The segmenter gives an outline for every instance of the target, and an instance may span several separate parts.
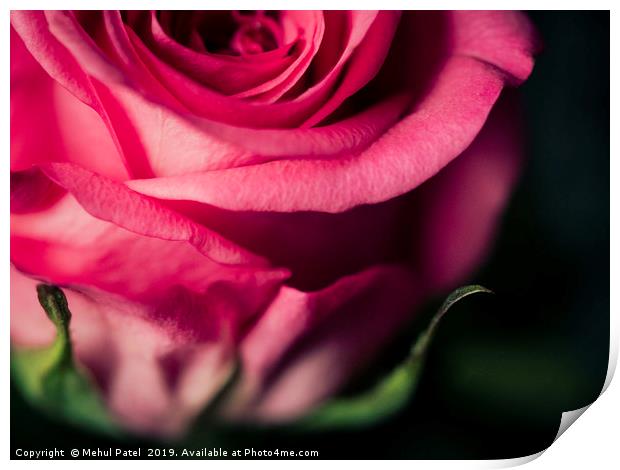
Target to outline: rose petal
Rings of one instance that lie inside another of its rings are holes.
[[[372,25],[365,34],[364,40],[355,51],[348,63],[347,70],[342,82],[326,103],[322,105],[320,109],[304,123],[302,127],[310,127],[321,122],[342,104],[346,98],[350,97],[365,85],[377,74],[387,55],[401,15],[396,12],[387,12],[383,11],[378,13],[376,18]],[[342,57],[341,59],[330,73],[331,74],[344,64]]]
[[[272,261],[274,265],[289,269],[291,277],[286,284],[301,290],[317,290],[331,284],[343,276],[358,272],[370,266],[406,260],[411,249],[411,234],[417,232],[420,221],[414,218],[408,198],[397,198],[381,204],[360,206],[345,212],[334,214],[311,212],[282,213],[229,211],[206,205],[184,201],[171,201],[166,204],[175,211],[183,214],[200,224],[206,225],[235,243]]]
[[[182,286],[189,291],[200,293],[216,282],[235,282],[246,287],[249,294],[269,290],[288,275],[287,270],[253,267],[223,266],[210,260],[185,241],[172,241],[142,236],[124,229],[116,225],[93,217],[85,211],[71,195],[67,195],[47,210],[28,214],[11,214],[12,262],[22,270],[58,283],[91,285],[136,301],[152,301],[166,295],[168,290]],[[263,300],[248,298],[244,302],[256,309]],[[247,297],[239,293],[239,299]]]
[[[490,251],[494,235],[520,171],[524,154],[520,110],[514,95],[508,94],[500,99],[478,137],[464,153],[413,195],[415,205],[419,207],[414,256],[421,276],[432,291],[444,291],[455,287],[466,280]]]
[[[67,30],[65,39],[85,54],[82,58],[92,64],[97,71],[97,76],[104,76],[113,81],[125,84],[125,77],[105,58],[101,52],[92,47],[92,41],[88,41],[80,31],[67,26],[67,22],[71,27],[75,20],[61,12],[13,11],[11,15],[11,23],[23,41],[28,51],[48,74],[71,94],[64,93],[65,98],[75,97],[95,110],[99,115],[109,134],[129,175],[136,173],[145,176],[151,173],[143,168],[145,162],[140,160],[140,154],[135,144],[123,147],[117,137],[115,125],[123,129],[123,121],[119,119],[111,119],[101,102],[96,85],[84,71],[82,63],[78,64],[74,58],[52,33],[51,29]],[[114,153],[109,152],[107,145],[102,145],[103,155],[101,161],[106,162],[116,158]],[[65,101],[79,111],[79,107],[73,98]],[[61,122],[67,124],[66,117],[60,120],[51,119],[51,122]],[[88,123],[94,120],[86,114],[84,121]],[[82,139],[78,132],[73,139]],[[80,155],[82,158],[89,153],[82,151]],[[42,100],[43,106],[47,105],[48,101]],[[90,153],[97,153],[96,146]],[[95,121],[93,125],[95,129],[99,126]],[[94,141],[104,144],[103,139]],[[84,136],[88,136],[90,131],[85,131]],[[127,153],[131,155],[131,159],[126,158]],[[69,134],[69,142],[73,138]],[[88,167],[93,167],[92,162]],[[44,159],[49,161],[54,159]],[[48,23],[49,18],[52,22]]]
[[[77,98],[81,94],[74,89],[72,94],[51,78],[34,59],[15,30],[11,29],[11,171],[31,170],[32,166],[45,161],[64,161],[87,165],[97,172],[115,179],[127,179],[127,172],[118,153],[114,142],[100,116],[90,107]],[[76,132],[73,125],[77,120],[82,126],[80,132]],[[89,93],[94,93],[89,84]]]
[[[412,317],[414,307],[421,297],[414,278],[409,271],[395,267],[384,266],[370,269],[355,275],[343,278],[336,283],[320,291],[306,293],[285,287],[242,343],[243,380],[227,414],[240,419],[262,419],[270,421],[288,420],[306,412],[334,392],[378,350],[395,330]]]
[[[51,163],[41,167],[46,175],[56,183],[72,193],[85,210],[97,218],[109,221],[128,230],[150,237],[176,241],[187,241],[200,252],[217,262],[225,264],[238,264],[249,263],[259,266],[265,266],[265,261],[254,255],[249,253],[213,232],[147,198],[129,189],[124,185],[68,163]]]
[[[539,48],[540,41],[532,24],[524,14],[516,11],[451,11],[448,16],[453,45],[457,54],[470,56],[496,66],[507,74],[511,83],[517,84],[525,80],[530,74],[534,64],[533,55]]]

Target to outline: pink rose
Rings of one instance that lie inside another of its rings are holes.
[[[525,16],[514,12],[402,12],[348,11],[216,12],[17,11],[11,15],[11,335],[17,347],[50,343],[55,331],[38,304],[34,286],[41,280],[63,286],[73,313],[72,336],[78,362],[91,374],[111,413],[131,430],[160,433],[178,433],[218,392],[240,359],[242,374],[224,414],[231,419],[279,421],[298,417],[333,395],[429,298],[466,281],[485,255],[519,169],[521,136],[510,96],[499,98],[505,86],[520,84],[532,71],[534,34]]]

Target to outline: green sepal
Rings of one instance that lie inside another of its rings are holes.
[[[116,434],[120,430],[109,415],[91,380],[74,362],[69,328],[71,317],[66,298],[61,289],[53,285],[38,284],[37,289],[38,299],[45,312],[56,328],[56,337],[50,346],[38,348],[11,348],[11,377],[28,401],[33,405],[48,413],[78,425],[85,425],[107,433]]]
[[[448,296],[430,322],[428,326],[418,337],[414,343],[407,358],[372,388],[356,396],[337,399],[330,401],[296,423],[295,427],[302,430],[322,430],[365,426],[377,423],[394,415],[406,405],[417,388],[428,348],[440,321],[447,311],[457,302],[467,296],[477,293],[493,293],[488,289],[479,285],[469,285],[457,289]]]

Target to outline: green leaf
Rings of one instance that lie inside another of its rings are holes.
[[[432,319],[428,327],[419,335],[406,359],[371,389],[357,396],[332,400],[297,423],[296,428],[307,430],[318,430],[364,426],[376,423],[393,415],[405,406],[415,391],[417,387],[428,348],[440,321],[447,311],[457,302],[467,296],[477,293],[493,293],[489,289],[478,285],[469,285],[455,290],[448,296]]]
[[[51,285],[39,284],[37,288],[38,299],[45,312],[56,328],[56,338],[50,346],[33,349],[11,349],[11,377],[27,399],[34,405],[53,415],[59,416],[75,424],[85,424],[104,432],[113,433],[118,432],[118,428],[110,417],[90,378],[81,371],[74,362],[69,328],[71,317],[66,298],[61,289]]]

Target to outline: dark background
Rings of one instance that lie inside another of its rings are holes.
[[[512,458],[531,454],[547,448],[556,435],[562,411],[580,408],[592,402],[599,395],[606,375],[609,346],[609,180],[609,43],[609,12],[544,12],[529,13],[545,44],[531,77],[522,88],[529,136],[529,160],[517,191],[504,218],[494,252],[484,268],[472,280],[493,289],[497,296],[474,296],[457,305],[443,321],[431,347],[419,389],[409,408],[397,417],[371,429],[306,435],[292,432],[221,430],[215,435],[194,437],[191,446],[204,447],[319,450],[319,458]],[[170,447],[147,441],[120,441],[64,425],[33,410],[11,389],[11,445],[12,449],[103,447]],[[441,302],[441,298],[393,347],[371,374],[387,370],[404,354],[418,330]]]

